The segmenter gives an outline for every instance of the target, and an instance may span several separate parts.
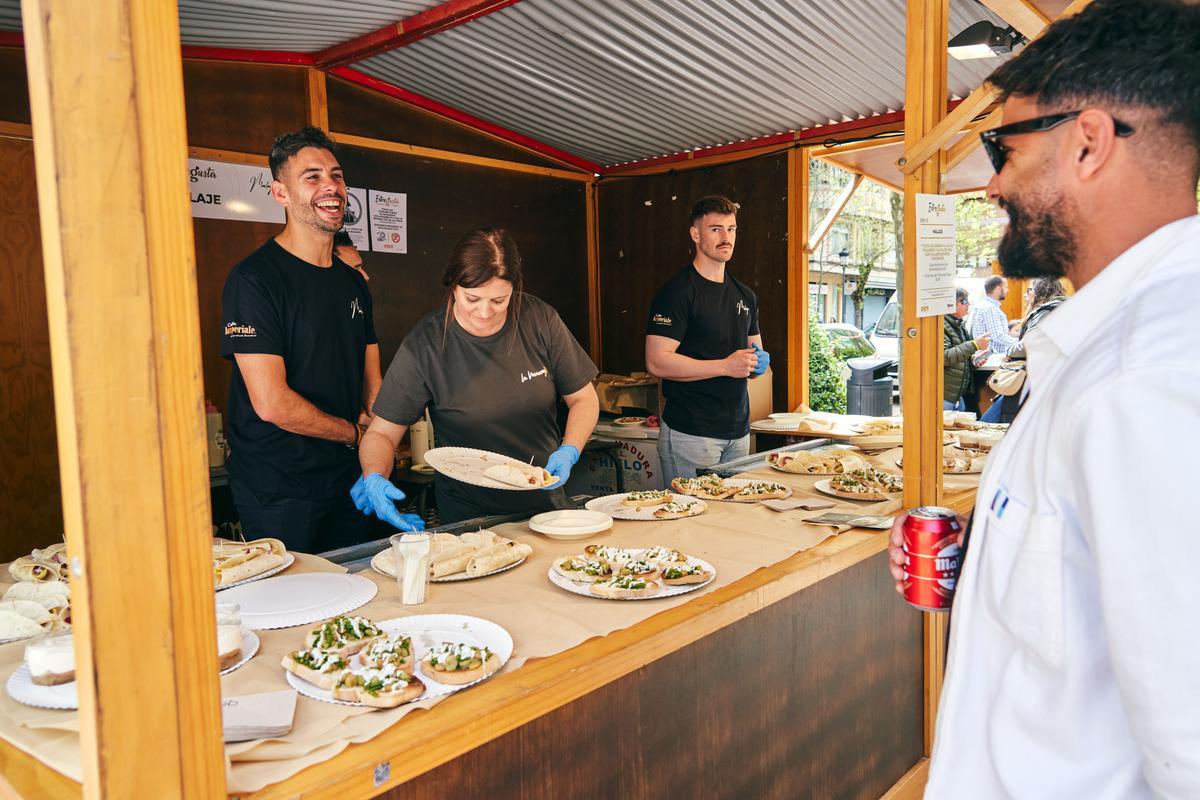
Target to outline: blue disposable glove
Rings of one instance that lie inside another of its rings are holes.
[[[559,488],[567,483],[572,467],[579,461],[580,453],[576,446],[564,444],[550,455],[546,464],[546,471],[560,479],[543,489]]]
[[[402,531],[418,531],[424,529],[424,522],[417,514],[399,514],[394,502],[405,499],[405,494],[380,473],[373,473],[363,478],[363,492],[367,509],[363,512],[368,515],[373,514],[381,520]]]
[[[755,375],[760,375],[764,373],[770,364],[770,355],[767,351],[763,350],[757,342],[753,342],[752,346],[758,359],[755,367],[751,373]]]
[[[366,497],[364,478],[360,475],[350,490],[350,494],[355,507],[361,512],[370,516],[370,504]]]

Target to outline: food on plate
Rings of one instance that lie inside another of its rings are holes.
[[[870,467],[854,470],[846,474],[834,476],[829,482],[830,489],[835,495],[855,499],[868,499],[887,500],[891,499],[891,493],[900,492],[903,488],[903,480],[898,476]]]
[[[860,432],[865,435],[877,435],[893,433],[898,433],[902,431],[902,422],[900,418],[877,418],[861,423],[857,426]]]
[[[466,569],[468,563],[479,548],[471,543],[459,541],[454,544],[439,548],[437,542],[432,543],[431,551],[430,574],[431,578],[438,578],[462,572]],[[393,571],[395,571],[395,560],[393,552],[391,562]]]
[[[378,708],[391,708],[420,697],[425,691],[425,685],[409,671],[391,662],[377,668],[341,672],[330,691],[334,698]]]
[[[949,473],[968,473],[981,471],[987,457],[980,455],[974,451],[964,449],[952,444],[943,446],[943,471]]]
[[[688,557],[683,553],[674,549],[656,545],[646,549],[640,558],[656,563],[661,567],[676,563],[685,563]]]
[[[555,483],[558,479],[542,467],[517,463],[507,463],[491,466],[484,470],[483,475],[504,484],[524,488],[532,487],[537,488],[543,488]]]
[[[637,578],[649,581],[653,581],[658,579],[660,571],[659,566],[654,562],[642,558],[626,562],[616,573],[617,577],[631,576]]]
[[[60,609],[69,606],[69,585],[63,581],[51,582],[19,582],[11,585],[5,592],[2,601],[21,600],[32,601],[41,605],[52,614],[57,615]]]
[[[698,564],[672,564],[662,569],[662,580],[665,585],[681,585],[707,582],[714,574]]]
[[[337,653],[347,657],[361,650],[372,640],[382,634],[382,630],[363,617],[342,615],[335,617],[309,632],[306,642],[308,648]]]
[[[698,515],[704,510],[699,503],[670,502],[658,508],[654,512],[654,516],[658,519],[676,519],[689,517]]]
[[[976,413],[972,412],[945,410],[943,413],[943,428],[966,428],[976,423],[977,419]]]
[[[213,540],[213,564],[215,584],[219,587],[228,586],[248,579],[273,569],[281,565],[287,552],[284,543],[278,539],[266,538],[245,542],[238,542],[218,538]]]
[[[781,453],[770,453],[767,458],[768,464],[781,471],[799,474],[838,474],[870,465],[857,449],[835,446]]]
[[[613,568],[608,562],[594,558],[590,558],[581,555],[560,559],[554,563],[555,570],[572,581],[587,583],[608,578],[613,574]]]
[[[1006,431],[998,429],[982,429],[974,432],[978,446],[982,449],[989,450],[997,444],[1003,437]]]
[[[616,547],[609,545],[589,545],[585,547],[585,554],[590,557],[607,562],[611,565],[617,566],[633,559],[635,555],[633,551],[629,549]]]
[[[641,425],[646,421],[646,417],[634,416],[623,416],[614,420],[614,425],[631,426]]]
[[[733,487],[728,486],[721,477],[713,474],[708,474],[694,478],[677,478],[672,480],[672,487],[683,494],[713,500],[721,500],[731,495],[737,490]]]
[[[14,613],[32,621],[39,626],[44,626],[49,624],[54,620],[54,616],[42,605],[36,602],[28,600],[5,600],[0,602],[0,611]]]
[[[0,610],[0,641],[28,638],[44,632],[44,628],[40,624],[16,611]]]
[[[526,544],[508,540],[484,548],[475,552],[466,564],[465,571],[468,577],[479,577],[496,571],[527,558],[532,552],[532,548]]]
[[[68,632],[64,631],[38,638],[25,646],[25,660],[29,668],[32,683],[41,686],[51,686],[65,684],[75,680],[75,659],[72,635]]]
[[[496,672],[500,667],[499,657],[487,647],[478,647],[463,643],[442,642],[425,653],[420,662],[421,671],[435,681],[446,684],[459,685],[470,683]]]
[[[598,596],[608,599],[637,599],[655,596],[661,588],[656,582],[632,576],[620,576],[591,584],[590,591]]]
[[[411,638],[402,634],[389,637],[378,637],[367,644],[359,653],[359,659],[365,667],[372,669],[382,669],[385,665],[392,664],[397,668],[411,673],[414,662],[414,652]]]
[[[65,543],[57,543],[43,549],[34,549],[29,556],[19,557],[8,566],[10,574],[17,582],[52,582],[67,581],[68,571]]]
[[[780,484],[767,481],[752,481],[738,489],[728,499],[732,501],[749,503],[772,499],[781,499],[789,496],[789,490]]]
[[[281,662],[284,669],[323,689],[333,689],[341,673],[349,668],[349,664],[346,658],[336,651],[327,651],[315,648],[290,651],[284,655]]]
[[[622,501],[622,505],[629,507],[641,508],[658,505],[670,502],[672,498],[671,494],[665,490],[647,490],[643,491],[636,491],[628,493]]]
[[[218,652],[218,670],[223,670],[236,664],[242,658],[242,650],[243,632],[239,605],[234,604],[218,603],[216,607],[216,624]]]

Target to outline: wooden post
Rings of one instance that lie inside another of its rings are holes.
[[[306,84],[307,118],[309,124],[328,132],[329,126],[326,75],[322,70],[308,67]]]
[[[175,4],[119,0],[26,0],[22,5],[49,316],[63,505],[70,563],[85,797],[210,798],[225,795],[216,652],[209,499],[195,267],[186,173],[186,143],[178,21]]]
[[[807,148],[788,150],[788,314],[787,318],[788,332],[788,411],[809,402],[809,344],[808,323],[809,315],[808,292],[809,277],[808,254],[805,244],[809,235],[809,153]]]
[[[904,498],[906,507],[940,503],[942,496],[942,467],[943,322],[941,316],[917,318],[916,225],[916,193],[940,193],[943,155],[940,145],[918,168],[904,177],[904,272],[903,323],[900,334],[904,355],[902,362],[902,395],[904,423]],[[906,113],[905,144],[907,151],[919,142],[946,116],[948,0],[907,0]],[[932,750],[933,732],[944,670],[945,614],[926,614],[924,641],[925,663],[925,752]]]

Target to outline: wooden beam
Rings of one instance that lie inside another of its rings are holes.
[[[196,280],[186,173],[186,140],[178,20],[175,4],[126,0],[27,0],[22,4],[47,297],[64,521],[70,563],[84,796],[210,798],[224,795],[225,779],[216,657],[209,499]],[[130,701],[130,664],[136,664],[137,699]],[[153,564],[155,568],[136,570],[136,586],[130,565]],[[121,198],[101,205],[97,197]]]
[[[863,174],[853,170],[854,174],[850,182],[835,200],[833,205],[817,227],[816,231],[809,235],[805,248],[805,255],[814,252],[831,230],[834,224],[851,199],[863,180]]]
[[[308,123],[319,128],[324,131],[329,131],[329,122],[326,77],[325,73],[314,68],[308,68],[306,72],[306,94]]]
[[[1050,19],[1031,3],[1027,0],[980,0],[981,3],[1026,37],[1031,40],[1039,35],[1046,26],[1050,23]]]
[[[265,167],[269,165],[269,158],[265,155],[202,147],[190,146],[188,150],[189,157],[208,160],[218,161],[226,163]]]
[[[943,167],[943,175],[947,174],[972,153],[976,149],[981,146],[980,133],[997,125],[1001,118],[1003,110],[1001,106],[997,106],[985,117],[974,123],[960,140],[946,149]]]
[[[943,152],[938,144],[930,156],[905,178],[904,207],[903,323],[899,332],[903,350],[901,383],[904,424],[904,506],[939,505],[942,498],[942,446],[943,322],[941,316],[917,317],[917,193],[940,193]],[[948,0],[907,0],[906,39],[906,150],[927,139],[946,119]],[[936,636],[943,622],[931,618],[939,615],[926,614],[924,641],[925,753],[930,754],[942,680],[943,648]]]
[[[809,340],[808,329],[809,309],[808,298],[809,270],[807,249],[803,245],[808,239],[809,179],[809,151],[805,149],[793,149],[788,152],[788,275],[787,291],[788,312],[787,316],[788,376],[788,410],[794,409],[809,402]]]
[[[0,137],[27,140],[32,140],[32,126],[28,124],[4,121],[0,121]]]
[[[929,758],[922,758],[882,796],[880,800],[922,800],[928,778]]]
[[[904,155],[896,163],[905,175],[910,175],[929,158],[938,151],[959,131],[966,127],[970,121],[999,97],[999,91],[986,82],[974,90],[937,125],[918,141],[911,144],[906,143]],[[1062,19],[1076,14],[1089,4],[1092,0],[1073,0],[1056,19]],[[1043,27],[1036,35],[1029,37],[1032,42],[1046,28]],[[1009,5],[1007,0],[995,0],[1005,6]]]
[[[591,182],[594,177],[590,174],[472,155],[413,145],[387,141],[340,132],[330,133],[334,139],[340,144],[381,150],[399,154],[434,159],[497,169],[541,175],[555,178],[587,182]]]
[[[588,308],[589,354],[595,366],[603,372],[602,361],[603,354],[602,343],[600,276],[600,263],[598,247],[598,194],[596,182],[593,180],[586,185],[586,227],[588,274]]]
[[[316,54],[315,60],[318,67],[325,69],[341,66],[407,45],[515,4],[520,0],[447,0],[436,6],[343,43],[332,46]]]

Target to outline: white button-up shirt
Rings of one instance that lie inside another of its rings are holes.
[[[1027,335],[1029,397],[1009,432],[989,457],[975,508],[971,539],[954,606],[949,655],[926,797],[931,798],[1200,798],[1200,335],[1200,215],[1166,225],[1130,248]]]

